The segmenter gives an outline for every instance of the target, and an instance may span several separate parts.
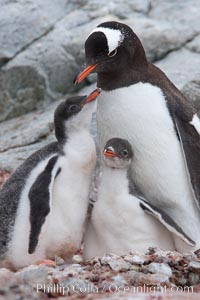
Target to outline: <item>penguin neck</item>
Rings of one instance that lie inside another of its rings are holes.
[[[103,189],[108,194],[118,195],[122,193],[129,193],[129,188],[128,171],[127,169],[113,168],[110,167],[104,164],[102,176],[101,185],[101,190]],[[109,197],[107,194],[106,198],[109,202]],[[112,199],[110,196],[110,200],[112,201]]]
[[[118,88],[127,87],[131,85],[135,84],[141,81],[142,82],[146,80],[145,78],[146,78],[148,72],[149,64],[145,56],[141,58],[141,64],[138,64],[138,61],[136,61],[132,62],[132,64],[124,66],[123,67],[116,70],[111,71],[107,72],[99,72],[97,78],[97,86],[102,89],[105,90],[110,91]]]
[[[62,122],[59,120],[54,122],[55,124],[55,135],[59,144],[61,145],[61,149],[66,142],[68,138],[68,134],[67,129],[63,120]]]
[[[83,145],[84,147],[84,137],[85,137],[90,135],[89,130],[90,129],[85,126],[69,127],[71,128],[69,128],[63,124],[63,126],[57,130],[56,135],[58,142],[61,147],[61,148],[65,153],[64,149],[69,146],[74,148],[75,150],[78,146]]]
[[[78,160],[78,157],[83,157],[83,153],[88,154],[86,153],[90,152],[90,146],[91,140],[93,143],[93,140],[90,133],[88,128],[82,127],[84,128],[79,128],[78,130],[70,131],[67,136],[67,139],[63,140],[66,142],[61,143],[62,149],[65,155],[66,154],[70,154],[71,158],[72,157],[75,155],[77,158]],[[81,154],[82,152],[82,156]]]

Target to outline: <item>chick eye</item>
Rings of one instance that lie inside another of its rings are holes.
[[[128,152],[125,148],[122,152],[122,154],[125,158],[126,157],[128,156]]]
[[[70,105],[68,111],[70,112],[74,112],[78,110],[79,106],[77,105]]]
[[[117,49],[114,50],[109,53],[108,54],[109,57],[114,57],[117,53]]]

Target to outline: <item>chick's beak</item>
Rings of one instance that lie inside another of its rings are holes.
[[[105,155],[103,156],[110,157],[118,157],[118,155],[113,151],[109,149],[105,149],[103,153]]]
[[[77,84],[81,82],[96,68],[97,64],[92,64],[94,65],[90,65],[86,67],[82,68],[79,71],[75,76],[73,82],[75,84]]]
[[[99,88],[95,89],[91,94],[90,92],[90,95],[86,97],[83,103],[83,105],[84,105],[95,100],[99,95],[101,93],[101,89]]]

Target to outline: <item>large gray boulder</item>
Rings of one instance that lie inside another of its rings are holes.
[[[89,33],[91,29],[101,22],[109,19],[103,17],[91,21],[87,14],[79,10],[75,10],[59,20],[55,22],[53,28],[49,29],[46,33],[31,43],[11,59],[4,64],[0,70],[0,121],[12,118],[34,110],[43,107],[50,102],[59,98],[70,91],[74,91],[74,87],[72,82],[75,73],[84,59],[84,40]]]
[[[20,52],[24,50],[36,40],[47,34],[53,27],[56,22],[64,16],[69,9],[67,7],[67,2],[69,1],[63,0],[52,1],[46,0],[31,0],[33,1],[25,0],[20,0],[16,1],[8,0],[1,0],[0,3],[1,8],[0,11],[0,46],[1,44],[0,53],[0,66],[4,64],[15,56]]]
[[[180,49],[182,50],[172,52],[164,59],[158,62],[157,66],[163,70],[170,79],[178,88],[182,90],[183,94],[187,97],[188,101],[192,101],[195,107],[200,110],[200,70],[198,66],[200,66],[200,56],[198,53],[192,52],[185,48]]]

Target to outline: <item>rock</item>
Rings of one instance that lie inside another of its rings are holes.
[[[132,264],[138,265],[142,265],[143,264],[145,260],[143,256],[141,255],[134,254],[132,255],[133,254],[126,256],[125,255],[124,259]]]
[[[113,280],[116,285],[117,286],[121,287],[125,285],[127,285],[127,281],[125,279],[122,275],[118,274],[118,275],[112,277]]]
[[[55,140],[56,139],[52,136],[50,136],[46,138],[45,137],[40,140],[29,145],[30,144],[20,147],[12,148],[6,151],[7,152],[2,152],[0,155],[0,168],[4,170],[10,171],[14,171],[19,165],[23,163],[25,159],[26,159],[33,153],[49,143]]]
[[[63,280],[67,277],[72,277],[76,275],[81,273],[82,272],[82,268],[80,264],[73,264],[66,266],[62,272],[61,271],[59,275],[61,276],[59,277],[62,281]],[[56,273],[56,269],[54,273],[54,274]]]
[[[147,263],[153,262],[169,264],[171,267],[171,263],[173,266],[178,264],[182,261],[183,257],[182,254],[175,251],[164,251],[158,248],[151,248],[150,246],[148,253],[147,251],[148,259]],[[146,259],[147,261],[147,258]]]
[[[200,81],[197,76],[197,78],[195,79],[190,81],[183,86],[182,91],[183,93],[186,97],[188,99],[192,102],[197,109],[198,110],[200,110]]]
[[[83,257],[80,255],[74,255],[72,259],[72,263],[77,264],[79,264],[83,262]]]
[[[14,273],[5,268],[1,268],[0,271],[0,298],[1,300],[5,299],[9,300],[22,298],[25,299],[35,300],[40,299],[47,299],[47,295],[44,294],[39,292],[38,293],[33,290],[32,281],[30,285],[25,284],[23,280],[23,279],[18,276]]]
[[[165,20],[174,25],[174,31],[175,29],[175,25],[178,24],[189,27],[191,27],[195,28],[199,30],[199,20],[200,2],[195,0],[185,1],[178,0],[174,1],[152,1],[151,3],[151,7],[148,15],[150,18],[154,18],[158,20]]]
[[[200,278],[199,274],[198,274],[191,272],[190,272],[188,276],[188,281],[190,285],[196,285],[200,283]]]
[[[103,265],[109,265],[109,262],[112,260],[116,260],[120,258],[118,255],[112,254],[105,254],[104,256],[100,258],[100,261],[101,265],[105,266]]]
[[[141,0],[137,0],[133,1],[130,1],[129,6],[132,10],[138,12],[146,14],[148,14],[151,6],[151,1],[149,0],[139,1]]]
[[[46,85],[44,78],[35,70],[28,66],[20,67],[15,66],[9,70],[2,69],[0,72],[0,121],[24,114],[29,111],[33,111],[34,109],[38,108],[40,103],[44,100]]]
[[[200,35],[197,35],[191,42],[187,43],[186,48],[188,48],[190,51],[200,53]]]
[[[133,271],[140,272],[141,270],[141,265],[133,265],[135,264],[131,265],[131,266],[130,270]]]
[[[200,76],[200,71],[197,67],[200,63],[200,55],[196,53],[193,53],[186,49],[180,49],[182,50],[172,52],[162,60],[156,64],[163,71],[164,71],[171,81],[180,89],[182,89],[187,83],[196,78]]]
[[[93,18],[98,16],[102,16],[110,13],[119,18],[123,20],[130,16],[136,16],[142,14],[147,14],[149,10],[150,4],[150,0],[146,0],[140,1],[141,0],[128,1],[124,2],[123,0],[111,1],[109,2],[105,0],[100,1],[94,0],[92,1],[86,1],[83,6],[82,9],[83,9],[88,12]]]
[[[137,18],[129,19],[124,21],[136,32],[137,36],[138,35],[142,42],[147,55],[147,57],[150,61],[154,61],[159,60],[163,58],[170,52],[179,49],[187,43],[187,41],[191,41],[197,33],[197,29],[193,28],[194,27],[188,28],[183,28],[184,24],[176,24],[175,28],[174,25],[175,24],[167,22],[163,20],[147,19],[146,17],[142,18],[141,16]]]
[[[181,276],[177,278],[176,279],[177,283],[176,281],[177,285],[184,286],[186,285],[188,281],[187,278],[186,279],[184,275],[182,276]]]
[[[110,260],[108,263],[111,269],[116,272],[125,271],[129,270],[131,268],[131,264],[129,262],[125,261],[122,259],[119,259],[115,260]]]
[[[73,12],[55,24],[53,29],[32,44],[3,66],[0,72],[0,92],[0,121],[8,119],[12,117],[19,116],[27,112],[43,107],[54,100],[57,100],[65,94],[76,89],[72,83],[74,75],[80,67],[84,60],[84,41],[91,30],[96,26],[96,22],[100,23],[107,20],[107,17],[100,18],[92,22],[87,15],[83,16],[83,12]],[[70,27],[75,25],[75,28]],[[83,22],[89,22],[86,24]]]
[[[159,274],[145,274],[133,272],[131,274],[133,284],[137,286],[144,285],[156,285],[167,282],[169,281],[169,277],[167,275]]]
[[[72,26],[78,26],[82,23],[89,21],[89,17],[80,16],[73,12],[70,15],[70,11],[76,8],[76,4],[70,3],[66,4],[66,0],[60,0],[53,4],[50,0],[44,0],[41,4],[41,1],[26,0],[22,1],[5,3],[1,8],[0,17],[1,32],[0,33],[0,41],[2,46],[0,52],[0,67],[2,66],[0,73],[0,121],[15,117],[34,110],[44,104],[45,99],[48,103],[52,98],[56,100],[57,94],[51,93],[50,84],[53,91],[60,92],[60,85],[65,86],[65,94],[68,87],[66,83],[69,79],[68,74],[71,76],[69,82],[72,87],[72,77],[77,67],[75,60],[71,55],[64,50],[64,46],[59,39],[69,44],[71,40],[68,33]],[[66,18],[67,14],[67,20],[62,23],[62,19]]]
[[[32,288],[32,295],[29,299],[40,299],[41,295],[55,298],[64,296],[71,299],[83,298],[92,300],[97,294],[106,299],[113,296],[113,299],[118,299],[118,295],[126,297],[144,295],[150,297],[151,293],[156,292],[156,297],[161,292],[162,297],[168,297],[167,290],[173,296],[172,291],[177,291],[176,298],[183,294],[179,292],[199,292],[200,281],[199,266],[199,262],[195,260],[197,258],[191,253],[179,254],[179,261],[177,252],[156,250],[151,254],[143,255],[144,263],[140,265],[135,265],[130,263],[133,254],[122,256],[112,254],[99,258],[97,257],[82,264],[65,264],[61,267],[50,267],[42,266],[42,270],[47,270],[41,273],[41,266],[29,266],[15,273],[9,271],[6,269],[0,269],[0,285],[1,283],[0,293],[7,296],[5,299],[14,299],[17,294],[23,298],[30,294]],[[161,253],[168,258],[171,269],[165,263],[158,263],[155,261]],[[126,267],[121,268],[115,269],[115,266],[123,265],[124,262],[127,267],[127,262],[132,266],[140,267],[140,272],[136,270],[132,270]],[[35,297],[36,293],[33,291],[37,291],[39,298]],[[151,264],[147,264],[151,256]],[[114,271],[111,266],[114,262]],[[148,271],[153,273],[143,273]],[[43,294],[39,293],[43,291]]]
[[[9,270],[5,268],[1,268],[0,271],[0,291],[2,290],[6,290],[11,286],[18,285],[22,283],[22,281],[15,276],[15,273],[14,273]]]
[[[54,127],[53,124],[53,116],[55,109],[60,102],[57,102],[52,105],[45,111],[39,111],[24,115],[23,117],[19,117],[3,123],[0,128],[0,141],[1,139],[0,148],[0,152],[4,152],[10,149],[13,149],[17,147],[21,147],[33,144],[38,141],[48,136],[52,132]],[[31,127],[27,126],[31,123]]]
[[[184,253],[183,258],[187,260],[188,262],[192,261],[196,261],[197,259],[197,255],[196,254],[192,252],[187,252],[189,253]]]
[[[188,268],[190,268],[194,270],[200,270],[200,262],[196,261],[191,261],[188,266]]]
[[[8,1],[2,4],[1,3],[0,18],[0,25],[1,29],[0,36],[0,42],[1,46],[0,55],[0,65],[4,63],[15,56],[21,51],[27,47],[37,39],[46,34],[54,25],[58,20],[64,16],[69,9],[66,4],[66,0],[61,0],[54,2],[47,0],[43,1],[37,0],[26,0],[24,1]]]
[[[172,263],[173,265],[177,264],[181,262],[183,258],[183,255],[180,253],[176,251],[168,251],[166,254],[166,255],[169,260],[168,262]]]
[[[61,266],[65,264],[64,258],[63,260],[61,257],[56,256],[55,259],[56,266]]]
[[[46,111],[39,111],[28,114],[5,122],[1,124],[0,129],[0,169],[9,171],[13,171],[15,169],[27,158],[34,152],[38,150],[49,143],[56,140],[53,131],[53,116],[55,108],[59,102],[57,102],[49,107]],[[31,124],[31,126],[28,125]]]
[[[162,263],[151,262],[153,263],[151,263],[147,266],[145,267],[145,271],[146,270],[151,273],[164,275],[169,277],[167,278],[170,278],[172,276],[172,272],[171,268],[166,264]]]
[[[47,284],[48,280],[47,281],[48,273],[48,268],[49,267],[40,265],[40,266],[35,265],[31,265],[19,271],[16,274],[17,277],[21,279],[24,283],[29,284],[36,288],[39,285],[43,285]]]

